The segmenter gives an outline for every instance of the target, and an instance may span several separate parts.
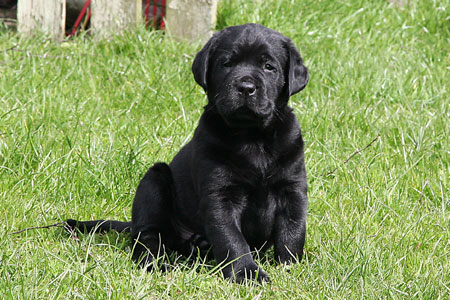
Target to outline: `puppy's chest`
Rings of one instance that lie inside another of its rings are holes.
[[[255,175],[258,177],[263,177],[270,176],[270,172],[275,166],[278,155],[275,150],[263,143],[250,143],[242,145],[238,150],[237,153],[238,158],[236,166],[240,169],[244,176]]]
[[[271,246],[273,231],[275,224],[276,213],[278,204],[274,196],[274,194],[264,187],[260,187],[260,189],[254,190],[247,194],[247,201],[246,206],[242,213],[241,220],[242,231],[248,243],[252,247],[259,248],[265,246]]]

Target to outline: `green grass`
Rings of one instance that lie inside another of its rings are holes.
[[[23,39],[13,32],[0,28],[0,270],[0,298],[7,299],[313,299],[449,299],[450,289],[450,96],[450,1],[413,1],[409,7],[399,8],[382,1],[223,1],[219,6],[217,29],[247,22],[258,22],[290,36],[299,48],[310,71],[311,79],[306,89],[290,100],[304,132],[310,198],[305,259],[288,269],[271,263],[271,252],[261,255],[259,260],[273,281],[271,285],[235,285],[223,280],[218,269],[202,261],[190,262],[179,259],[172,272],[148,274],[136,267],[130,258],[130,245],[125,237],[113,233],[102,236],[81,236],[76,240],[59,228],[34,230],[15,235],[8,234],[27,227],[56,223],[70,217],[83,219],[106,218],[130,220],[132,197],[139,180],[151,163],[169,161],[192,134],[206,101],[203,91],[195,83],[189,68],[199,45],[174,42],[160,33],[139,29],[110,41],[94,41],[86,36],[62,43],[52,42],[42,37]],[[346,161],[351,154],[377,138],[370,147]]]

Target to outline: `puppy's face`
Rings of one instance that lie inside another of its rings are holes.
[[[308,80],[308,73],[297,50],[290,40],[277,32],[256,24],[248,24],[244,25],[229,27],[215,34],[200,52],[196,56],[193,66],[194,79],[207,91],[210,106],[219,114],[230,127],[246,128],[255,127],[265,127],[270,124],[278,109],[286,104],[290,96],[298,92],[304,88]]]

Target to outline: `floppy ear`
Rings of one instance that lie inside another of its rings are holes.
[[[216,35],[214,35],[197,54],[195,58],[192,66],[192,70],[194,77],[195,81],[207,92],[207,75],[208,70],[210,53],[213,45],[215,43]]]
[[[288,41],[288,50],[289,60],[288,65],[289,69],[287,73],[287,78],[286,82],[288,91],[288,95],[291,96],[299,92],[304,89],[308,82],[309,76],[307,68],[303,65],[303,61],[299,53],[294,44],[290,41]]]

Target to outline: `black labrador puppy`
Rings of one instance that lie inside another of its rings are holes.
[[[192,68],[195,80],[207,93],[208,101],[191,141],[180,150],[170,164],[157,163],[149,169],[137,188],[132,211],[132,222],[106,221],[101,220],[84,222],[72,220],[67,221],[70,226],[85,231],[129,230],[135,244],[133,257],[146,266],[167,250],[188,254],[200,250],[201,254],[211,247],[215,260],[224,263],[223,275],[239,283],[249,279],[267,282],[268,276],[254,261],[251,252],[256,249],[264,250],[273,245],[276,259],[283,264],[301,259],[305,240],[307,201],[307,185],[302,136],[297,119],[288,103],[289,98],[303,89],[308,81],[308,72],[297,49],[289,39],[278,32],[257,24],[247,24],[239,26],[233,26],[216,33],[196,56]]]

